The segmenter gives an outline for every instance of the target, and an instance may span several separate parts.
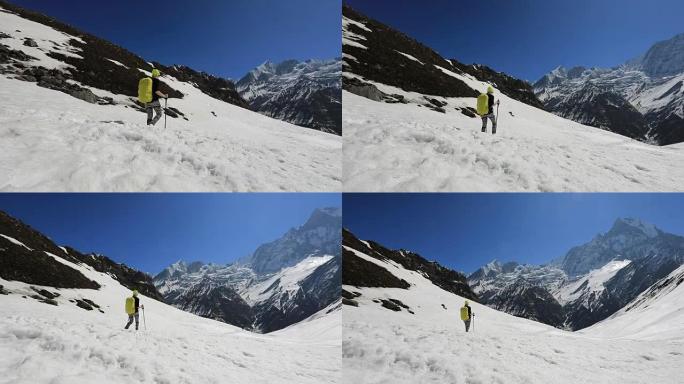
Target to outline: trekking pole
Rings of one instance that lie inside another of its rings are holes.
[[[145,330],[147,330],[146,326],[146,322],[145,313],[144,307],[142,308],[143,316],[144,326]]]
[[[473,331],[474,333],[475,323],[475,315],[473,312]]]
[[[167,123],[167,116],[166,111],[168,103],[168,98],[165,98],[164,116],[165,120],[164,128],[166,131]],[[498,114],[498,111],[497,112]],[[497,117],[498,119],[498,116]]]
[[[493,134],[497,133],[496,132],[496,128],[498,125],[499,109],[500,101],[497,100],[497,111],[495,121]]]

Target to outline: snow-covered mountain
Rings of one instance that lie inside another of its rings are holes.
[[[351,192],[388,191],[593,191],[678,191],[684,189],[684,169],[674,165],[684,160],[684,146],[680,144],[658,148],[616,134],[580,124],[547,112],[529,84],[480,65],[465,65],[453,59],[446,59],[433,50],[385,24],[367,17],[346,6],[343,10],[343,121],[345,132],[344,170],[344,190]],[[500,100],[497,135],[481,134],[481,120],[475,114],[476,96],[492,85],[495,89],[495,97]]]
[[[201,316],[223,321],[246,329],[265,333],[281,329],[305,319],[339,299],[341,272],[341,208],[322,208],[314,211],[307,221],[301,226],[290,230],[277,240],[260,246],[249,256],[227,265],[177,262],[168,267],[154,278],[154,283],[167,302],[179,308]]]
[[[236,83],[236,89],[244,99],[248,101],[251,108],[265,115],[289,122],[297,125],[311,128],[325,132],[342,135],[341,115],[342,111],[341,78],[341,58],[329,60],[309,60],[305,61],[287,60],[280,63],[266,62],[251,71]]]
[[[684,308],[681,292],[672,290],[661,299],[663,313],[648,319],[637,314],[629,319],[642,330],[638,333],[622,333],[625,337],[618,337],[624,326],[614,319],[606,320],[589,329],[572,333],[498,311],[471,300],[471,306],[475,315],[471,331],[466,334],[458,312],[466,298],[441,288],[420,271],[410,269],[392,259],[379,257],[376,243],[359,241],[345,243],[343,325],[342,357],[345,383],[429,383],[583,383],[592,384],[615,383],[650,383],[667,384],[676,382],[679,377],[678,365],[684,350],[684,323],[681,318]],[[362,274],[348,269],[347,252],[354,253],[356,260],[381,273]],[[387,286],[388,281],[406,282],[406,287]],[[347,278],[364,281],[352,284]]]
[[[652,224],[631,218],[616,219],[611,229],[604,234],[600,234],[587,243],[570,249],[565,256],[552,261],[548,265],[540,266],[493,262],[484,266],[468,277],[468,282],[484,304],[514,315],[535,320],[561,328],[576,330],[590,326],[612,315],[637,297],[646,289],[684,263],[684,237],[665,233]]]
[[[0,1],[0,135],[6,138],[0,142],[0,191],[45,191],[340,191],[342,139],[335,136],[303,128],[252,112],[231,81],[180,65],[168,66],[146,60],[122,48],[48,17]],[[169,94],[166,130],[162,120],[152,129],[146,127],[146,117],[137,99],[138,79],[149,74],[153,67],[161,69],[161,90]]]
[[[80,383],[203,383],[222,382],[227,378],[243,383],[339,383],[342,375],[339,355],[341,340],[341,312],[338,305],[330,305],[298,324],[294,324],[277,334],[261,335],[182,311],[154,298],[159,296],[147,275],[97,255],[84,255],[68,247],[61,247],[28,226],[0,212],[0,370],[3,382],[17,384]],[[140,316],[140,331],[123,329],[127,319],[123,306],[132,288],[139,289],[144,311]]]
[[[559,115],[575,121],[621,134],[639,140],[660,145],[667,145],[684,141],[684,44],[684,33],[667,40],[657,43],[650,48],[644,55],[613,68],[596,68],[576,67],[569,69],[558,67],[533,84],[535,92],[547,109]]]

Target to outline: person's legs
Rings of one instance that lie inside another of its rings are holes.
[[[152,121],[152,124],[155,125],[161,119],[162,115],[162,108],[159,100],[158,100],[154,102],[154,110],[156,114],[156,115]]]
[[[482,116],[482,127],[481,132],[486,132],[487,128],[487,115],[483,115],[485,116]]]
[[[469,330],[470,324],[470,319],[466,320],[464,320],[465,328],[466,332],[470,331]]]
[[[488,116],[489,118],[492,122],[492,133],[495,134],[496,132],[497,124],[495,115],[493,113]]]
[[[126,324],[125,329],[128,329],[133,322],[134,321],[134,317],[133,315],[129,315],[128,323]]]
[[[135,321],[135,329],[138,330],[139,326],[139,314],[137,311],[134,315]]]
[[[151,125],[152,124],[153,116],[153,108],[152,103],[148,103],[149,104],[146,104],[147,121],[147,125]]]

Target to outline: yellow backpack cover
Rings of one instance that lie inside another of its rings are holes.
[[[125,307],[126,313],[130,315],[134,314],[135,312],[135,301],[133,297],[128,297],[126,300]]]
[[[487,115],[489,111],[489,107],[488,102],[489,102],[487,94],[483,93],[478,96],[477,101],[477,113],[481,116]]]
[[[152,101],[153,97],[152,93],[153,83],[152,79],[148,77],[143,78],[139,81],[138,92],[138,98],[141,103],[148,103]]]
[[[468,308],[465,306],[461,308],[460,311],[461,320],[463,320],[464,321],[469,319]]]

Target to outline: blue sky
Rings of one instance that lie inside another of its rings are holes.
[[[14,4],[47,14],[80,29],[120,45],[148,60],[154,60],[166,65],[182,64],[217,75],[239,79],[250,70],[267,60],[280,61],[287,59],[333,58],[341,56],[341,0],[232,0],[228,1],[206,0],[168,0],[157,2],[127,0],[107,1],[77,0],[9,0]]]
[[[178,260],[226,263],[251,253],[260,245],[278,238],[291,228],[303,225],[316,207],[341,207],[341,194],[276,193],[228,194],[142,194],[0,194],[0,209],[38,230],[60,245],[69,245],[82,252],[97,252],[146,272],[156,274],[170,264]]]
[[[684,32],[684,24],[681,17],[684,12],[684,1],[678,0],[515,0],[464,1],[460,0],[344,0],[347,4],[375,19],[394,27],[434,49],[444,56],[466,63],[481,63],[520,78],[534,82],[558,65],[569,67],[579,65],[588,66],[613,67],[642,54],[654,43]]]
[[[596,234],[608,232],[617,217],[635,217],[654,224],[666,232],[684,235],[684,194],[587,194],[533,193],[529,194],[345,194],[343,198],[344,212],[343,216],[344,226],[362,239],[374,240],[392,249],[404,248],[418,253],[429,260],[435,260],[448,267],[470,273],[493,259],[535,264],[542,264],[563,255],[573,246],[582,244],[592,239]]]

